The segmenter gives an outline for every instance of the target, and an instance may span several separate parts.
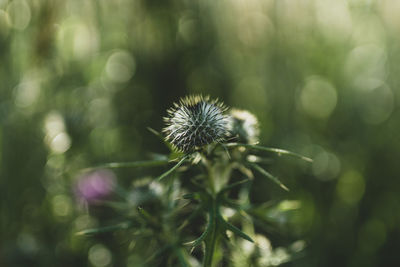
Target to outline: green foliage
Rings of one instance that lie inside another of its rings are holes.
[[[201,207],[201,192],[208,188],[207,172],[197,158],[190,158],[159,182],[152,182],[179,162],[183,155],[163,145],[164,139],[158,132],[149,132],[146,127],[162,130],[167,107],[184,95],[201,94],[225,100],[226,105],[249,109],[259,120],[259,144],[282,148],[309,156],[314,162],[297,161],[295,157],[275,157],[274,152],[233,144],[218,148],[222,153],[230,153],[231,173],[223,170],[224,161],[212,169],[220,177],[231,177],[231,181],[217,180],[215,185],[218,193],[225,185],[245,181],[222,196],[220,212],[223,218],[253,239],[254,244],[229,231],[217,241],[214,261],[226,266],[267,266],[281,262],[285,267],[322,266],[400,266],[398,254],[400,215],[399,170],[400,144],[398,139],[400,78],[399,1],[382,0],[292,1],[283,0],[163,1],[131,0],[108,1],[0,0],[0,266],[68,266],[87,267],[176,265],[186,262],[190,266],[196,266],[192,259],[202,259],[204,242],[189,253],[192,247],[170,245],[168,236],[154,241],[152,231],[184,234],[183,244],[201,237],[208,222],[208,210]],[[104,201],[82,202],[77,191],[78,184],[87,174],[92,181],[105,168],[110,170],[105,188],[115,186]],[[173,228],[152,230],[137,208],[141,207],[158,222]],[[122,228],[93,235],[75,235],[83,230],[117,226]],[[242,150],[261,156],[238,163]],[[290,191],[284,191],[270,179],[276,176]],[[244,134],[236,142],[246,143],[250,136]],[[270,175],[257,171],[252,164],[256,164]],[[124,229],[125,221],[133,224]]]
[[[253,172],[246,168],[247,165],[253,168],[285,190],[289,190],[275,177],[255,163],[247,160],[256,158],[261,161],[262,157],[251,154],[251,150],[272,152],[278,154],[293,155],[307,161],[313,161],[303,156],[284,150],[265,147],[234,143],[222,144],[214,143],[200,148],[196,151],[185,154],[174,160],[176,163],[155,180],[149,180],[150,185],[155,183],[164,188],[168,195],[159,195],[158,205],[152,207],[151,213],[144,208],[150,204],[146,200],[137,207],[137,213],[131,214],[129,220],[113,225],[80,231],[77,235],[90,235],[129,228],[135,235],[157,240],[157,246],[153,249],[157,251],[146,259],[146,264],[154,264],[163,265],[163,261],[169,264],[180,264],[180,266],[191,266],[188,262],[189,257],[194,262],[202,263],[205,267],[217,266],[231,252],[227,251],[217,258],[213,255],[222,250],[220,245],[234,242],[235,238],[227,235],[228,231],[249,242],[255,242],[252,238],[242,230],[231,223],[224,217],[221,211],[225,206],[232,208],[235,213],[229,217],[241,217],[241,213],[253,210],[263,213],[263,204],[257,205],[248,203],[246,207],[237,200],[227,197],[234,191],[247,191],[248,185],[254,178]],[[128,163],[114,163],[102,165],[114,168],[137,167],[150,167],[166,161],[141,161]],[[247,178],[237,181],[233,181],[233,169],[247,169]],[[196,206],[180,226],[181,214],[191,206]],[[191,255],[196,247],[204,245],[203,255],[199,258]],[[203,226],[193,223],[199,216],[207,218],[207,222],[202,231]],[[182,183],[192,175],[191,169],[201,177],[186,183]],[[202,232],[197,238],[191,241],[186,241],[191,232],[198,232]],[[133,209],[127,202],[126,209],[118,210],[121,214],[129,213],[128,209]],[[177,204],[177,200],[172,195],[178,196],[178,199],[190,200],[183,204]],[[252,223],[252,212],[246,214]],[[132,222],[143,221],[135,227]],[[171,158],[171,155],[164,155],[163,158]],[[144,233],[152,233],[151,238]],[[253,260],[258,259],[253,254]],[[157,184],[162,181],[166,184]],[[181,192],[189,192],[182,195]],[[231,154],[236,156],[231,158]],[[194,188],[195,192],[190,192]],[[189,247],[189,251],[184,247]]]

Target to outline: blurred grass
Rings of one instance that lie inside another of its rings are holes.
[[[303,206],[290,222],[284,238],[302,238],[309,243],[306,256],[286,266],[400,266],[397,250],[400,246],[400,188],[398,160],[400,156],[399,121],[400,2],[394,0],[372,1],[353,0],[323,1],[312,0],[158,1],[106,1],[0,0],[0,196],[0,266],[108,266],[136,266],[134,255],[124,261],[127,252],[120,247],[124,237],[101,236],[93,241],[77,237],[72,233],[99,223],[94,218],[81,214],[70,191],[77,170],[109,162],[145,160],[167,150],[157,138],[149,134],[146,128],[162,129],[165,110],[180,97],[190,93],[202,93],[218,97],[229,105],[250,110],[259,117],[263,144],[299,152],[315,159],[311,168],[280,158],[271,167],[271,173],[278,174],[292,191],[285,194],[265,183],[254,187],[254,201],[266,201],[276,197],[300,200]],[[141,170],[122,170],[117,174],[122,183],[129,184],[132,179],[150,174]],[[156,177],[161,171],[152,169],[151,174]],[[276,237],[276,245],[286,243]],[[103,261],[97,261],[97,255],[103,255]]]

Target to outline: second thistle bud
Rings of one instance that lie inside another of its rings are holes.
[[[217,142],[224,142],[229,133],[230,129],[230,121],[227,115],[225,115],[226,108],[222,103],[217,100],[210,100],[209,97],[195,96],[190,96],[183,98],[170,109],[168,111],[168,116],[164,118],[166,126],[163,130],[166,140],[168,141],[178,150],[186,153],[209,144]]]
[[[250,144],[254,144],[258,142],[259,134],[259,124],[257,118],[251,113],[245,110],[233,109],[230,111],[231,125],[231,131],[232,139],[238,142],[243,143]]]

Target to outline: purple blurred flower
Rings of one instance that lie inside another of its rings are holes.
[[[78,178],[77,185],[76,183],[75,190],[76,194],[80,200],[85,201],[92,204],[99,201],[104,199],[110,195],[113,191],[115,186],[115,181],[116,179],[114,173],[109,170],[98,170],[93,172],[86,174]]]

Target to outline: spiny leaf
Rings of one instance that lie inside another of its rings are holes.
[[[254,177],[254,176],[251,170],[247,168],[242,164],[239,164],[236,168],[243,174],[250,179],[253,179]]]
[[[202,208],[201,206],[199,207],[190,214],[177,229],[179,231],[188,225],[188,224],[193,218],[197,217],[200,212],[201,210],[202,212]],[[190,243],[189,241],[188,243]]]
[[[162,137],[161,133],[154,129],[150,127],[146,127],[147,129],[148,130],[152,133],[158,137],[162,140],[164,140],[163,135]]]
[[[289,190],[279,179],[268,172],[262,168],[258,165],[254,163],[250,163],[250,164],[252,167],[263,175],[271,180],[278,185],[283,189],[287,191],[289,191]]]
[[[267,147],[256,145],[245,144],[233,143],[229,143],[231,144],[227,144],[227,146],[232,147],[247,147],[251,149],[262,151],[270,152],[275,153],[279,155],[288,155],[296,157],[308,162],[312,162],[314,161],[310,158],[304,156],[297,153],[282,149],[276,148]]]
[[[221,203],[228,207],[229,207],[236,210],[246,210],[250,208],[251,206],[248,204],[243,204],[245,205],[238,203],[239,202],[233,200],[226,197],[224,197],[221,199]]]
[[[246,211],[249,212],[263,214],[267,211],[277,206],[280,202],[276,200],[271,200],[266,202],[265,202],[261,204],[254,206],[253,206]]]
[[[221,217],[220,216],[219,220],[224,228],[227,230],[229,230],[246,240],[250,241],[250,242],[254,243],[254,241],[246,234],[238,228],[226,221]]]
[[[170,142],[166,141],[162,134],[154,129],[150,127],[147,127],[148,130],[159,138],[167,147],[170,151],[171,152],[175,153],[174,149],[173,148],[173,147]]]
[[[209,230],[208,229],[208,225],[206,229],[197,239],[187,242],[186,242],[182,245],[190,246],[194,248],[201,244],[202,240],[203,242],[204,240],[207,236]]]
[[[166,177],[174,171],[184,163],[189,156],[187,155],[183,157],[182,157],[180,161],[170,169],[169,170],[165,172],[156,179],[159,181],[160,181],[164,178]]]
[[[201,244],[201,242],[205,240],[205,239],[209,233],[215,222],[212,220],[214,220],[213,217],[210,216],[209,220],[207,224],[206,228],[202,234],[196,239],[192,241],[184,243],[184,245],[192,246],[194,248]]]
[[[171,248],[171,245],[167,245],[165,246],[164,246],[157,250],[149,257],[143,262],[146,264],[147,264],[153,260],[154,259],[161,255],[166,251]]]
[[[199,188],[200,189],[204,190],[202,191],[207,191],[207,187],[199,182],[193,178],[191,180],[192,184]]]
[[[129,228],[132,224],[131,222],[124,222],[114,225],[96,228],[88,229],[77,232],[76,235],[92,235],[96,234],[109,232],[121,229],[125,229]]]
[[[177,206],[166,216],[170,217],[173,216],[177,216],[178,214],[182,212],[182,210],[189,206],[191,203],[190,201],[186,201],[186,202],[180,205],[181,206]]]
[[[145,210],[141,207],[138,207],[138,211],[140,216],[147,222],[154,226],[158,227],[159,225],[158,221],[153,217]]]
[[[181,197],[184,199],[186,199],[190,200],[197,199],[199,198],[199,194],[197,193],[187,193],[189,194],[185,194]]]
[[[250,179],[245,179],[240,181],[239,181],[231,184],[221,189],[219,193],[218,194],[220,195],[232,189],[241,185],[250,181]]]

